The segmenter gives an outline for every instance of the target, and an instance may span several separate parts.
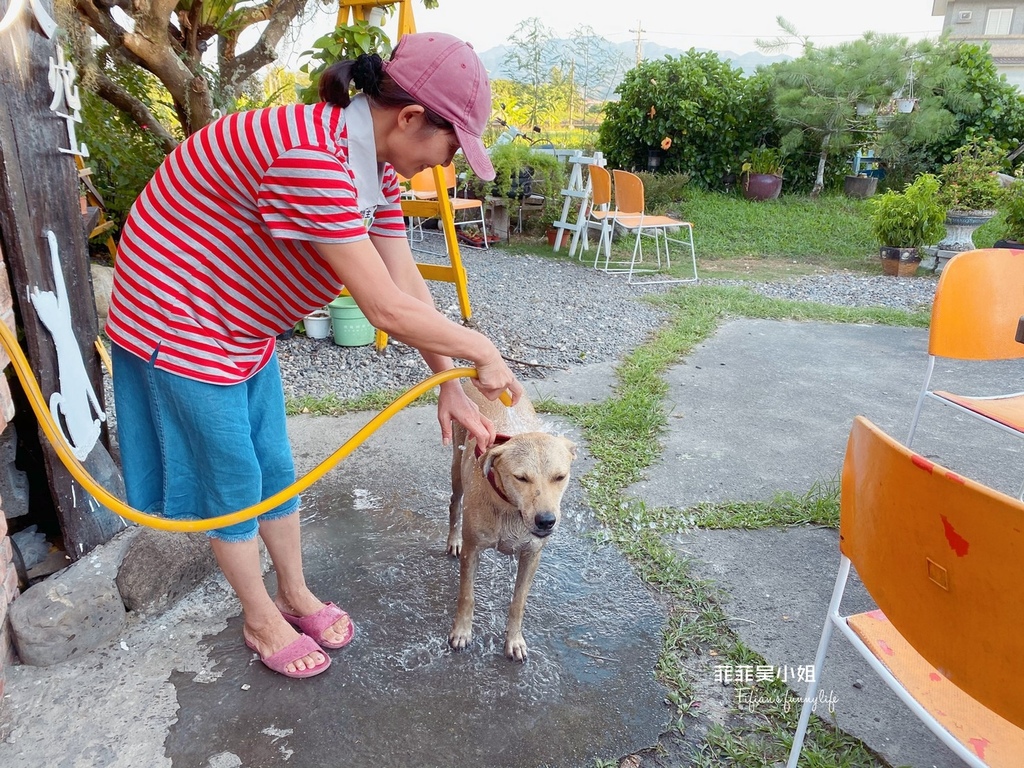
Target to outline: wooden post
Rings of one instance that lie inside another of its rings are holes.
[[[84,422],[70,414],[71,400],[87,397],[86,408],[102,408],[102,371],[92,345],[97,336],[97,317],[90,277],[88,253],[79,202],[76,154],[85,154],[75,135],[77,91],[70,71],[61,68],[62,54],[46,21],[53,12],[50,0],[26,3],[12,24],[0,33],[0,244],[9,266],[17,322],[23,332],[25,351],[43,392],[63,419],[62,429],[71,434],[71,443],[102,422],[98,415],[84,432],[73,427]],[[98,504],[68,473],[41,432],[40,437],[49,485],[69,557],[77,559],[124,527],[126,523]],[[112,492],[123,497],[122,479],[102,440],[77,439],[85,467]],[[43,325],[41,311],[53,318],[56,308],[70,332],[60,333]],[[86,387],[75,393],[61,390],[70,377],[74,374]],[[81,357],[74,361],[66,353],[76,347]],[[58,343],[63,345],[61,357],[57,353]]]

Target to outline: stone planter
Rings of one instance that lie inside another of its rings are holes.
[[[946,235],[935,247],[936,254],[933,269],[937,270],[941,268],[945,261],[958,253],[975,249],[972,236],[977,229],[996,215],[997,211],[993,210],[977,210],[975,211],[948,211],[945,219]]]
[[[866,198],[874,195],[877,187],[878,178],[874,176],[857,176],[847,175],[844,180],[844,192],[847,196],[855,198]]]
[[[743,195],[747,200],[761,201],[779,198],[783,180],[781,176],[771,174],[745,173],[741,175],[740,184]]]

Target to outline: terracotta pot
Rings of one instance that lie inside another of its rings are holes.
[[[783,180],[781,176],[769,174],[746,173],[741,176],[741,190],[745,198],[749,200],[760,201],[775,199],[780,195]]]
[[[883,274],[888,276],[909,277],[915,274],[922,260],[917,248],[907,248],[883,246],[879,248],[882,265]]]

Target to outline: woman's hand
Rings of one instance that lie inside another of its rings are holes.
[[[511,396],[513,404],[517,403],[524,393],[524,389],[504,361],[497,349],[492,346],[493,354],[484,361],[477,361],[476,368],[478,376],[472,380],[474,385],[487,399],[494,400],[507,391]]]
[[[488,447],[493,443],[496,433],[492,422],[481,414],[477,405],[470,400],[457,380],[451,380],[440,385],[437,412],[442,434],[443,445],[450,445],[452,437],[452,424],[453,420],[463,426],[482,448]]]

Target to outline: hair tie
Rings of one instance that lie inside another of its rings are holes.
[[[359,90],[371,97],[378,96],[381,90],[380,82],[382,71],[382,59],[377,53],[361,54],[355,59],[352,71],[353,83]]]

